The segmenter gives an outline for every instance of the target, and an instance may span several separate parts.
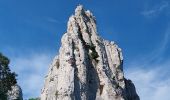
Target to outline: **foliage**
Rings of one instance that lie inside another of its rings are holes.
[[[91,58],[96,60],[98,59],[95,59],[99,57],[97,52],[92,52],[91,54]]]
[[[0,100],[7,100],[7,93],[10,89],[11,91],[11,86],[15,85],[17,82],[15,77],[17,76],[13,71],[12,73],[9,67],[10,60],[6,57],[0,53]]]
[[[60,64],[59,60],[58,58],[56,64],[57,70],[59,68]]]
[[[55,95],[56,97],[57,98],[59,94],[59,91],[56,91]]]
[[[100,96],[102,94],[104,85],[100,85]]]
[[[28,100],[40,100],[40,98],[31,98]]]
[[[90,58],[93,59],[98,63],[98,60],[97,59],[99,56],[95,49],[96,48],[92,43],[91,45],[87,45],[87,49],[88,47],[92,52],[90,54]]]

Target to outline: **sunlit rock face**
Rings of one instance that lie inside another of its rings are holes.
[[[140,100],[136,92],[134,85],[131,81],[124,78],[123,69],[123,58],[121,50],[113,41],[108,41],[103,39],[98,35],[96,27],[96,21],[94,16],[89,10],[85,11],[81,5],[75,9],[75,14],[70,17],[67,26],[67,31],[62,37],[61,42],[61,46],[59,51],[59,55],[56,56],[50,66],[49,71],[45,79],[45,83],[41,93],[41,100]]]
[[[19,85],[15,84],[17,85],[12,86],[10,91],[8,91],[8,100],[23,100],[22,94],[22,90]]]

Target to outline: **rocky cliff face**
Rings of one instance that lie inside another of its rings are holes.
[[[69,19],[67,27],[67,32],[63,36],[61,40],[61,46],[59,51],[59,55],[55,57],[51,65],[48,73],[45,79],[45,83],[41,93],[41,100],[140,100],[136,92],[134,85],[131,81],[124,78],[123,69],[123,58],[121,50],[113,41],[108,41],[103,39],[98,35],[96,27],[96,21],[93,15],[89,10],[85,11],[82,6],[78,6],[75,11],[75,15],[72,15]]]
[[[23,100],[22,95],[22,91],[19,85],[15,84],[17,85],[15,85],[11,87],[11,91],[8,92],[8,100]]]

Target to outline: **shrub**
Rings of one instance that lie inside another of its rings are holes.
[[[98,63],[98,60],[97,59],[99,56],[95,49],[96,48],[93,44],[91,45],[87,45],[88,49],[89,49],[93,52],[90,53],[90,58],[93,59]]]
[[[40,100],[40,98],[29,98],[31,99],[27,99],[30,100]]]
[[[56,99],[58,97],[59,93],[59,91],[56,91],[55,93]]]

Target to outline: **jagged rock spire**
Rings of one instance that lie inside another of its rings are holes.
[[[75,10],[75,16],[80,16],[85,13],[82,5],[81,5],[77,6],[77,8]]]
[[[49,72],[46,77],[44,86],[42,90],[41,96],[41,100],[140,100],[136,93],[134,85],[131,81],[124,78],[123,69],[123,58],[121,50],[114,42],[110,42],[101,38],[97,33],[95,16],[94,18],[93,14],[89,10],[85,11],[82,5],[79,5],[75,10],[75,14],[70,17],[67,26],[67,32],[63,36],[61,40],[61,46],[59,51],[59,55],[55,57],[50,67]]]

